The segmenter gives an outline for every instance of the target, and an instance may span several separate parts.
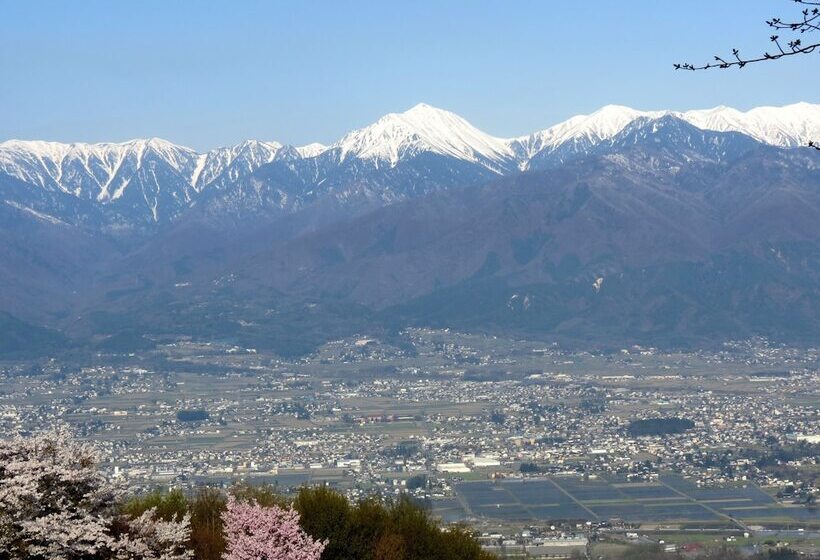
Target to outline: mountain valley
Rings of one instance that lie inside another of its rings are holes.
[[[129,349],[180,336],[226,340],[289,354],[305,353],[326,340],[356,333],[377,333],[390,338],[407,326],[452,327],[465,330],[503,330],[541,338],[582,341],[603,346],[643,343],[673,346],[724,340],[731,333],[812,342],[820,335],[820,158],[805,143],[820,136],[820,106],[803,103],[779,108],[641,112],[613,105],[522,138],[499,139],[482,132],[457,115],[422,104],[346,135],[334,145],[287,146],[276,142],[251,141],[201,154],[156,138],[117,144],[65,144],[19,141],[0,142],[0,307],[11,343],[0,352],[27,353],[49,348]]]

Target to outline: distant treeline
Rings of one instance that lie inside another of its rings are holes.
[[[758,371],[751,374],[752,377],[763,377],[784,378],[791,377],[791,372],[783,370],[768,370],[766,371]]]
[[[820,456],[820,444],[815,444],[805,441],[798,441],[793,444],[785,446],[779,445],[775,445],[759,453],[756,458],[756,463],[758,467],[763,468],[814,457]]]
[[[634,420],[630,422],[628,429],[629,434],[634,437],[652,435],[664,435],[681,433],[694,427],[694,422],[688,419],[673,417],[667,418],[659,418]]]
[[[183,422],[190,422],[205,421],[209,419],[210,417],[209,413],[204,410],[196,409],[194,410],[181,410],[177,412],[177,420]]]

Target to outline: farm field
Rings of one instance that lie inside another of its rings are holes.
[[[757,486],[714,488],[701,488],[677,476],[668,475],[653,483],[632,483],[614,482],[601,478],[586,480],[579,477],[557,476],[539,479],[462,482],[456,485],[459,500],[450,500],[434,503],[434,510],[447,519],[470,519],[481,518],[507,522],[534,520],[542,522],[573,521],[603,522],[613,520],[639,524],[668,524],[716,526],[735,526],[760,522],[788,524],[815,524],[820,522],[820,511],[781,505]]]

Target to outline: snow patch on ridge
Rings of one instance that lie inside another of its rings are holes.
[[[5,204],[16,209],[29,214],[40,220],[56,225],[61,225],[68,226],[69,224],[53,216],[40,212],[28,207],[10,200],[4,200]]]

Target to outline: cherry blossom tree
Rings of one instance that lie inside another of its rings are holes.
[[[302,530],[299,524],[299,513],[292,508],[270,507],[262,507],[253,502],[239,502],[233,496],[229,496],[226,509],[222,516],[226,535],[227,551],[223,556],[224,560],[318,560],[328,542],[315,540]]]
[[[190,521],[190,514],[186,514],[181,520],[165,521],[158,517],[155,508],[151,508],[135,519],[128,521],[126,531],[116,542],[113,547],[116,552],[116,560],[187,560],[193,557],[193,552],[188,546],[191,534]]]
[[[96,468],[96,455],[91,447],[70,441],[64,431],[51,434],[0,442],[0,528],[0,547],[11,551],[11,558],[64,558],[68,560],[101,556],[110,551],[114,540],[109,530],[114,513],[113,508],[119,495],[117,491]]]
[[[117,505],[121,492],[98,471],[96,452],[92,447],[72,440],[64,430],[47,434],[10,440],[0,440],[0,558],[42,560],[181,560],[192,557],[186,549],[190,531],[189,519],[168,522],[156,519],[153,510],[132,521],[118,516]]]

